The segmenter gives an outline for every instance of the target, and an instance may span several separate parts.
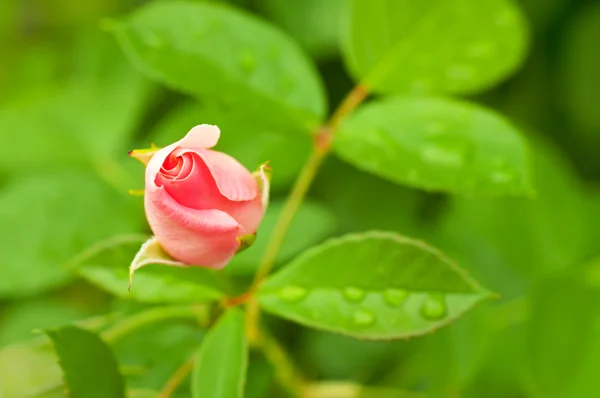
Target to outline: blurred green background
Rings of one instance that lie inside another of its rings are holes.
[[[535,198],[478,199],[426,193],[405,188],[361,172],[331,155],[321,171],[307,201],[296,217],[279,259],[280,263],[330,236],[369,229],[391,230],[436,244],[487,287],[502,295],[498,301],[484,304],[453,325],[426,337],[396,342],[365,342],[304,328],[277,319],[269,322],[310,380],[343,380],[416,392],[412,396],[509,398],[542,397],[594,397],[600,390],[600,188],[600,2],[591,0],[522,0],[520,4],[528,19],[532,38],[526,63],[515,75],[485,94],[470,98],[506,114],[529,138],[533,158]],[[60,370],[51,351],[34,331],[78,320],[107,322],[142,308],[140,304],[114,298],[81,279],[72,271],[82,253],[114,237],[126,240],[148,232],[141,198],[127,195],[127,190],[143,188],[143,167],[126,156],[128,150],[155,142],[159,147],[179,139],[193,124],[218,123],[223,133],[218,149],[232,154],[250,169],[270,158],[274,171],[273,201],[255,248],[235,258],[226,271],[243,287],[252,274],[287,193],[310,150],[310,138],[300,133],[248,127],[245,118],[208,101],[198,102],[147,80],[130,65],[112,36],[103,29],[106,19],[128,13],[145,2],[141,0],[0,0],[0,398],[59,397]],[[234,4],[276,24],[291,35],[317,63],[326,86],[332,110],[353,85],[340,60],[338,25],[345,8],[345,0],[230,0]],[[131,389],[159,390],[202,339],[202,332],[187,322],[159,325],[118,343],[115,350]],[[247,389],[248,397],[278,396],[271,367],[260,354],[254,354],[250,366]],[[100,254],[92,259],[100,265],[121,261],[125,268],[131,253],[118,257]]]

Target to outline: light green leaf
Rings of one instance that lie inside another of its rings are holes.
[[[243,109],[248,115],[282,126],[294,125],[312,127],[319,122],[325,112],[325,103],[323,89],[314,68],[295,43],[279,30],[252,16],[225,5],[177,0],[168,2],[154,2],[139,9],[127,19],[116,23],[113,29],[122,46],[133,62],[150,76],[176,89],[214,101],[220,100],[235,108]]]
[[[69,278],[69,272],[64,266],[67,261],[79,252],[95,243],[112,235],[136,231],[141,223],[141,213],[131,198],[116,193],[91,173],[83,172],[64,172],[60,173],[43,173],[33,176],[24,175],[8,183],[0,193],[0,241],[3,249],[0,264],[2,275],[0,279],[0,297],[26,296],[59,286]]]
[[[334,143],[334,150],[343,159],[362,169],[399,183],[432,191],[441,191],[471,195],[520,195],[532,193],[529,185],[528,152],[525,140],[513,126],[494,112],[473,104],[442,98],[425,98],[395,97],[373,102],[361,108],[343,124]]]
[[[235,308],[227,311],[217,323],[207,334],[202,344],[195,363],[192,375],[192,398],[212,397],[217,398],[241,398],[243,394],[248,358],[248,345],[246,340],[244,312]]]
[[[55,354],[52,351],[51,347],[28,344],[11,344],[13,345],[3,346],[0,350],[0,397],[15,398],[26,398],[38,396],[40,391],[46,391],[49,387],[61,385],[61,369],[57,363]],[[52,396],[50,398],[56,398]]]
[[[90,258],[85,259],[75,268],[79,275],[91,283],[118,297],[149,303],[190,303],[209,302],[221,299],[225,296],[221,282],[215,272],[206,268],[193,266],[184,268],[155,264],[147,265],[135,275],[135,283],[129,292],[129,265],[142,244],[149,238],[143,236],[131,239],[127,237],[121,241],[115,239],[114,244]]]
[[[118,46],[110,36],[100,38],[93,36],[82,42],[77,50],[84,62],[79,73],[70,84],[38,98],[13,100],[7,105],[0,108],[0,130],[5,131],[0,149],[0,167],[9,170],[17,169],[21,172],[26,169],[43,168],[56,165],[85,166],[93,165],[99,168],[107,168],[106,159],[127,151],[127,142],[139,120],[149,92],[148,82],[128,64],[124,56],[118,53]]]
[[[308,136],[292,130],[282,130],[269,127],[255,118],[247,118],[236,109],[228,109],[211,104],[202,105],[195,102],[188,102],[176,108],[167,115],[150,134],[149,139],[162,147],[181,139],[194,126],[200,124],[210,124],[220,126],[221,136],[215,149],[228,154],[236,159],[249,170],[255,170],[261,164],[267,161],[274,170],[271,188],[277,191],[287,190],[302,167],[311,150],[311,142]],[[139,144],[147,145],[147,142]]]
[[[4,307],[3,312],[2,321],[0,325],[0,346],[28,340],[34,337],[32,331],[41,329],[52,328],[84,318],[87,311],[79,306],[78,303],[68,300],[49,299],[48,297],[44,297],[31,300],[20,300]]]
[[[66,326],[58,329],[47,330],[46,333],[52,342],[60,363],[69,398],[103,398],[112,397],[116,398],[125,397],[125,389],[124,382],[118,370],[118,365],[113,354],[106,344],[95,334],[73,326]]]
[[[497,83],[515,70],[524,58],[527,40],[526,27],[523,16],[512,0],[425,0],[351,0],[343,45],[345,61],[352,75],[375,91],[388,93],[415,92],[474,93]]]
[[[305,201],[299,209],[287,232],[281,249],[277,257],[278,264],[288,260],[305,249],[320,242],[332,234],[336,227],[336,219],[329,208],[312,201]],[[252,246],[243,252],[237,254],[227,266],[225,270],[235,274],[250,274],[255,272],[270,240],[275,226],[284,205],[283,201],[277,201],[270,204],[267,212],[258,230],[256,240]]]
[[[439,252],[421,242],[409,239],[393,233],[372,231],[367,233],[349,235],[329,241],[306,252],[266,280],[259,290],[257,297],[261,305],[266,311],[308,326],[349,335],[358,338],[379,339],[405,338],[430,332],[453,321],[478,303],[491,295]]]

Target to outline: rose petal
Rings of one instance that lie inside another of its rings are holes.
[[[192,265],[198,265],[213,268],[221,268],[227,264],[236,252],[240,244],[235,238],[243,234],[243,228],[233,217],[222,211],[214,209],[208,210],[201,210],[193,209],[183,206],[175,201],[164,188],[155,187],[147,191],[145,198],[145,205],[148,221],[152,230],[165,251],[176,260]]]
[[[178,142],[178,146],[186,148],[205,149],[214,147],[217,143],[220,137],[220,131],[218,127],[213,125],[203,124],[192,128],[183,139]]]
[[[230,156],[223,153],[211,150],[203,150],[197,152],[208,168],[221,194],[228,199],[234,201],[248,201],[254,199],[258,194],[258,188],[256,180],[246,168],[236,160]]]
[[[251,233],[255,232],[262,218],[263,214],[262,203],[258,194],[255,198],[249,201],[232,201],[222,195],[218,188],[211,172],[206,164],[198,154],[193,152],[186,152],[183,156],[189,156],[193,158],[193,166],[191,171],[185,178],[172,180],[166,179],[160,180],[164,187],[174,200],[181,204],[190,208],[201,210],[214,209],[220,210],[230,215],[242,225],[247,233]],[[178,155],[186,150],[178,148],[173,152]]]

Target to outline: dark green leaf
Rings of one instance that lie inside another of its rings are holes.
[[[244,313],[240,310],[235,308],[227,311],[217,323],[207,334],[202,344],[196,360],[192,376],[192,397],[197,398],[229,398],[242,397],[246,375],[246,370],[248,358],[248,350],[246,338]]]
[[[345,24],[344,52],[346,64],[354,77],[376,91],[389,93],[402,92],[426,92],[469,93],[479,91],[497,83],[515,70],[524,58],[527,38],[524,18],[512,0],[432,0],[428,1],[414,0],[352,0],[348,19]]]
[[[189,322],[172,320],[168,322],[160,322],[145,328],[140,332],[127,335],[114,346],[114,350],[120,364],[124,367],[139,369],[138,372],[127,375],[127,384],[129,388],[150,388],[156,390],[161,390],[183,362],[201,343],[204,331]],[[179,391],[185,390],[189,398],[189,383],[180,386]]]
[[[598,112],[597,103],[600,98],[600,76],[597,72],[600,68],[600,54],[595,49],[600,41],[600,5],[592,3],[587,7],[583,8],[576,17],[571,20],[568,29],[564,42],[563,52],[559,58],[561,70],[562,95],[558,97],[569,111],[568,116],[581,127],[597,130],[600,129],[600,112]]]
[[[266,280],[259,290],[258,299],[264,309],[277,315],[309,326],[350,335],[358,338],[377,339],[404,338],[429,332],[451,322],[482,300],[489,298],[490,294],[439,252],[421,242],[405,238],[393,233],[373,231],[368,233],[349,235],[329,241],[306,252]]]
[[[496,113],[476,105],[442,98],[422,98],[396,97],[373,102],[360,109],[344,123],[336,137],[334,148],[339,156],[360,168],[396,182],[433,191],[442,191],[474,195],[522,195],[530,192],[527,147],[523,138],[513,126]]]
[[[154,2],[138,10],[126,20],[117,23],[113,30],[132,61],[150,76],[172,87],[213,101],[217,99],[243,110],[254,118],[262,118],[278,125],[297,125],[311,127],[318,123],[326,111],[323,90],[314,68],[293,41],[272,26],[249,15],[222,4],[204,3],[177,0],[168,2]]]
[[[215,271],[200,267],[188,267],[184,268],[154,264],[148,265],[136,272],[134,283],[130,291],[128,291],[129,279],[129,265],[147,236],[128,236],[116,237],[106,243],[106,250],[101,251],[97,256],[82,260],[82,264],[76,267],[76,271],[89,282],[119,297],[150,303],[193,303],[214,301],[224,297],[222,284]]]
[[[57,329],[45,331],[51,340],[58,356],[60,365],[62,369],[69,398],[103,398],[112,397],[116,398],[125,397],[125,389],[124,382],[118,370],[118,366],[114,355],[105,343],[95,334],[72,326],[67,326]]]

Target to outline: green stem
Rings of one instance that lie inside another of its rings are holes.
[[[268,275],[275,263],[277,255],[296,212],[302,203],[323,161],[331,149],[331,144],[336,130],[341,122],[352,113],[355,108],[366,98],[368,91],[364,85],[359,84],[348,94],[333,114],[325,126],[321,127],[315,136],[313,150],[295,183],[275,227],[270,241],[260,263],[254,280],[253,289],[257,287],[264,278]]]
[[[255,286],[268,275],[276,260],[276,258],[288,228],[297,210],[301,204],[315,176],[320,165],[326,156],[326,152],[313,151],[295,183],[289,197],[284,206],[273,232],[272,237],[262,258],[255,278]]]
[[[152,308],[142,312],[133,315],[116,324],[102,333],[102,337],[110,343],[114,343],[136,330],[161,321],[171,319],[178,319],[195,318],[202,324],[208,323],[208,308],[203,306],[181,305],[183,306],[164,306]]]
[[[265,356],[273,366],[275,372],[275,376],[283,387],[294,397],[299,398],[304,396],[306,383],[303,377],[300,375],[291,359],[278,341],[265,330],[261,330],[259,345]]]
[[[172,395],[191,372],[193,370],[194,362],[194,358],[191,358],[182,364],[175,372],[167,382],[161,391],[158,398],[168,398],[172,396]]]

